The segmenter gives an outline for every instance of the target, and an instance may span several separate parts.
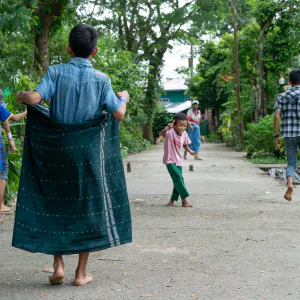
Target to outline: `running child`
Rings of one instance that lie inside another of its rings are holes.
[[[170,200],[167,206],[174,206],[174,201],[178,201],[180,195],[182,202],[182,207],[194,207],[186,199],[189,195],[185,185],[184,180],[182,173],[182,163],[183,159],[182,152],[183,148],[187,151],[192,155],[197,154],[188,147],[191,142],[186,131],[188,125],[188,121],[186,115],[182,113],[177,113],[174,117],[173,123],[168,125],[160,134],[165,138],[164,149],[164,155],[163,162],[167,167],[169,173],[172,179],[174,186],[173,192]]]

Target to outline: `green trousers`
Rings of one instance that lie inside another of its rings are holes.
[[[180,195],[181,199],[184,199],[189,196],[189,194],[187,190],[185,185],[184,180],[182,173],[182,167],[180,166],[176,166],[176,164],[168,164],[167,167],[169,173],[172,179],[174,186],[172,195],[171,200],[176,201],[178,201]]]

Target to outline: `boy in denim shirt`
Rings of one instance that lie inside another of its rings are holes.
[[[119,120],[123,120],[126,110],[126,105],[129,100],[129,95],[126,90],[115,94],[112,89],[109,77],[103,73],[94,69],[91,64],[90,58],[96,55],[98,51],[97,45],[98,37],[97,31],[93,28],[84,24],[80,24],[73,28],[69,37],[69,44],[67,47],[67,51],[72,57],[69,63],[50,66],[47,73],[34,91],[28,92],[19,92],[16,97],[19,104],[23,103],[31,105],[36,105],[43,99],[47,100],[51,98],[49,110],[52,119],[61,123],[76,124],[83,123],[94,119],[100,116],[105,110]],[[74,285],[84,285],[93,280],[93,276],[87,273],[86,269],[89,253],[79,254],[78,266],[76,270]],[[62,256],[58,255],[54,257],[54,273],[49,279],[52,284],[59,284],[63,282],[64,276],[64,264]]]

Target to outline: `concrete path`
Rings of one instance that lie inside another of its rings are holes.
[[[128,158],[124,163],[131,162],[132,172],[126,174],[132,206],[133,228],[133,236],[134,240],[132,244],[93,254],[90,261],[90,270],[96,277],[95,281],[86,287],[76,288],[72,286],[73,274],[76,263],[76,256],[66,256],[66,283],[61,286],[52,286],[47,283],[48,274],[41,272],[43,267],[51,265],[51,257],[40,254],[30,254],[10,247],[13,222],[13,215],[5,217],[4,224],[0,226],[0,300],[35,299],[93,299],[97,300],[166,299],[200,299],[204,300],[217,299],[267,299],[273,300],[300,299],[300,237],[299,233],[300,217],[300,195],[296,192],[295,199],[289,204],[283,198],[285,187],[266,175],[258,168],[246,162],[242,153],[236,153],[222,145],[205,144],[202,149],[203,161],[193,161],[191,157],[184,165],[184,176],[191,195],[190,200],[194,205],[193,209],[182,208],[178,205],[173,208],[166,207],[173,186],[165,167],[162,163],[162,146]],[[188,172],[189,163],[194,165],[194,172]]]

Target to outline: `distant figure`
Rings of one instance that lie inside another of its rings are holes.
[[[280,147],[280,135],[282,136],[284,137],[286,152],[288,163],[286,175],[288,188],[284,196],[285,200],[291,201],[293,193],[293,182],[296,166],[297,168],[297,150],[300,145],[300,70],[295,70],[290,73],[290,77],[289,81],[292,86],[290,89],[278,95],[275,106],[274,133],[275,142],[277,147]],[[281,125],[280,134],[279,136],[279,127],[280,117],[281,119]]]
[[[202,160],[199,156],[200,148],[201,144],[200,131],[201,113],[199,109],[199,102],[195,100],[192,103],[192,108],[188,110],[187,114],[188,124],[189,125],[188,130],[188,135],[191,141],[191,145],[190,143],[189,148],[195,152],[195,160]],[[184,159],[187,159],[187,151],[185,151],[184,155]]]
[[[174,206],[174,201],[178,201],[180,195],[182,202],[182,207],[194,207],[186,199],[189,195],[185,185],[184,180],[182,173],[182,160],[183,162],[182,152],[183,148],[192,155],[197,154],[188,147],[191,142],[186,131],[188,123],[186,115],[181,113],[175,115],[173,123],[168,125],[160,134],[165,138],[164,149],[164,154],[163,163],[166,165],[173,182],[174,186],[173,192],[170,200],[167,206]]]

